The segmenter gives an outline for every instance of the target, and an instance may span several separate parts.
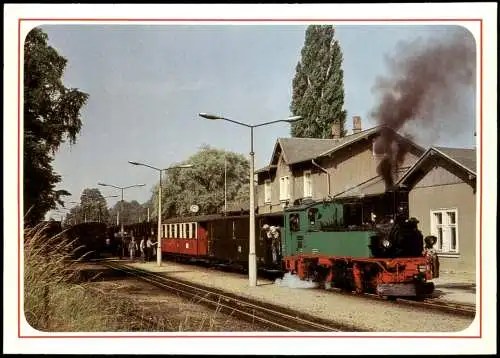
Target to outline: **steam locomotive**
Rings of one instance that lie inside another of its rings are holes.
[[[433,293],[434,287],[431,281],[435,276],[432,261],[424,253],[424,238],[418,227],[418,220],[408,217],[408,191],[399,189],[387,191],[383,196],[366,197],[361,199],[350,198],[342,200],[319,203],[309,203],[287,209],[284,214],[284,233],[282,241],[283,261],[285,270],[296,274],[302,279],[311,279],[320,283],[325,287],[336,287],[386,296],[416,296]]]
[[[437,276],[435,258],[431,259],[424,254],[424,241],[422,233],[418,229],[418,221],[408,215],[408,192],[399,188],[377,196],[358,198],[348,198],[317,202],[305,200],[287,208],[282,213],[256,215],[256,247],[257,265],[260,272],[273,272],[282,275],[286,272],[294,273],[304,280],[314,280],[326,288],[333,287],[388,296],[415,296],[432,293],[434,287],[431,279]],[[244,271],[248,268],[249,215],[210,215],[168,219],[163,223],[161,249],[163,257],[236,268]],[[157,237],[156,223],[141,223],[125,226],[126,232],[139,238],[147,236]],[[432,237],[428,237],[425,241],[432,244]]]

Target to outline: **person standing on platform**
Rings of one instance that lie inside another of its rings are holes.
[[[130,260],[134,260],[136,253],[136,252],[138,249],[138,247],[137,242],[136,242],[134,237],[133,236],[131,241],[130,241],[128,249],[129,249],[130,256]]]

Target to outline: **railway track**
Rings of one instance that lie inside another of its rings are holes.
[[[443,300],[432,298],[417,299],[397,298],[393,300],[373,294],[359,294],[335,288],[328,289],[338,294],[349,295],[362,298],[390,302],[397,305],[405,305],[410,307],[421,308],[427,310],[431,310],[443,312],[455,315],[462,315],[468,317],[475,317],[476,313],[476,305],[454,302],[448,302]],[[177,280],[168,279],[169,281],[183,282],[184,286],[198,287],[198,289],[205,293],[210,292],[214,295],[216,294],[225,297],[231,297],[231,294],[211,288],[204,287],[188,282]],[[146,271],[140,270],[144,275],[148,274],[167,279],[164,276],[159,275]],[[249,301],[247,298],[235,297],[236,299]],[[283,308],[274,306],[273,309],[278,310]],[[344,327],[342,328],[352,330],[353,327]],[[318,320],[315,318],[310,316],[310,320]],[[263,305],[263,303],[253,303],[256,305]],[[107,262],[105,261],[98,260],[102,263]],[[133,270],[132,268],[128,267],[128,269]],[[297,311],[293,314],[297,315]]]
[[[362,331],[354,327],[350,327],[303,314],[289,309],[272,305],[227,293],[219,290],[198,285],[188,282],[170,278],[158,274],[109,261],[100,261],[99,264],[145,281],[151,284],[174,293],[178,295],[202,304],[215,308],[220,312],[229,314],[250,322],[259,324],[275,331],[296,332],[323,332]]]
[[[340,294],[348,295],[365,299],[376,300],[392,303],[396,305],[405,305],[418,308],[424,308],[422,309],[444,312],[456,315],[461,315],[469,317],[475,317],[476,311],[476,305],[454,302],[449,302],[433,298],[414,299],[402,298],[389,299],[389,298],[373,294],[358,294],[354,292],[349,292],[334,288],[330,291]]]
[[[456,302],[451,302],[433,298],[416,299],[400,298],[395,298],[394,300],[374,294],[364,294],[361,296],[371,299],[376,299],[386,301],[394,302],[395,304],[404,305],[423,308],[424,309],[444,312],[456,315],[461,315],[469,317],[475,317],[476,311],[476,305]],[[339,293],[357,296],[360,294],[339,289],[333,288],[331,290]]]
[[[450,313],[458,315],[462,315],[470,317],[475,317],[476,313],[476,306],[474,305],[455,302],[448,302],[441,300],[429,298],[422,301],[411,300],[407,299],[401,299],[397,298],[396,302],[402,304],[436,310]]]

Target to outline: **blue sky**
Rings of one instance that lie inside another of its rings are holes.
[[[83,189],[97,187],[97,181],[122,186],[144,183],[145,187],[126,190],[124,199],[145,202],[151,195],[151,189],[158,180],[158,173],[143,167],[131,166],[127,161],[139,161],[159,167],[166,167],[186,159],[204,144],[249,155],[249,129],[223,121],[208,121],[198,117],[198,112],[211,112],[239,121],[252,124],[286,118],[289,114],[293,77],[304,41],[305,25],[261,25],[59,25],[41,26],[49,37],[49,43],[68,59],[64,80],[66,87],[76,87],[90,94],[89,102],[82,111],[83,128],[75,146],[63,145],[55,157],[54,168],[63,178],[59,186],[74,194],[68,201],[78,201]],[[345,108],[348,114],[347,129],[351,128],[352,116],[361,115],[363,129],[377,125],[369,116],[377,101],[372,90],[376,77],[387,74],[385,57],[394,51],[398,42],[436,36],[456,28],[439,25],[429,26],[393,25],[338,25],[335,36],[343,50],[344,62]],[[441,119],[448,124],[429,144],[446,146],[471,147],[474,143],[473,134],[475,126],[475,99],[473,95],[463,96],[463,102],[455,117]],[[270,158],[277,137],[289,137],[290,129],[286,123],[255,129],[256,169],[266,165]],[[118,190],[99,187],[104,196],[119,194]],[[117,199],[108,199],[108,205],[113,206]],[[471,36],[464,30],[464,36]]]

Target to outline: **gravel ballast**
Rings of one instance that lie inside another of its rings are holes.
[[[321,289],[312,289],[281,287],[272,281],[259,278],[257,287],[249,288],[246,275],[224,272],[193,265],[165,262],[160,268],[154,263],[130,262],[124,261],[125,264],[150,271],[160,273],[170,277],[216,288],[242,296],[267,302],[271,304],[280,305],[342,324],[357,327],[362,330],[381,332],[458,332],[467,328],[473,322],[473,318],[435,311],[425,311],[420,308],[400,305],[393,302],[371,300],[361,297],[351,296]]]

